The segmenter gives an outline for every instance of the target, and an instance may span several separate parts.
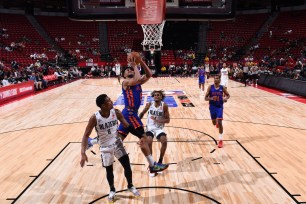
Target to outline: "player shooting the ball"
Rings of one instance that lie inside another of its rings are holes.
[[[127,122],[135,128],[132,130],[127,128],[120,124],[118,131],[120,137],[123,141],[130,132],[134,135],[139,138],[138,145],[139,145],[149,164],[149,169],[150,173],[154,173],[162,171],[168,168],[168,165],[155,162],[152,157],[151,152],[148,145],[147,139],[142,122],[138,115],[138,111],[141,104],[142,98],[142,89],[141,85],[147,82],[151,77],[152,73],[148,66],[144,62],[139,54],[140,53],[133,52],[129,54],[127,59],[130,66],[123,69],[123,72],[122,72],[124,80],[122,83],[122,89],[124,100],[125,106],[122,113]],[[141,76],[140,72],[137,66],[139,63],[144,70],[145,75]]]

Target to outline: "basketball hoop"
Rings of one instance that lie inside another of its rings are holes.
[[[142,43],[143,49],[145,51],[151,51],[151,48],[155,48],[153,49],[156,50],[160,51],[162,46],[163,46],[162,42],[162,38],[163,30],[165,22],[166,0],[135,0],[137,20],[137,23],[141,25],[144,35],[144,39]]]
[[[145,24],[141,25],[143,30],[144,35],[144,39],[142,43],[141,43],[143,46],[143,50],[150,50],[150,52],[152,47],[154,53],[154,50],[161,50],[162,45],[163,47],[162,41],[163,27],[164,29],[165,20],[163,20],[161,24]]]

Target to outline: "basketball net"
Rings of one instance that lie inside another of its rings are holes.
[[[144,35],[144,39],[142,43],[141,43],[143,47],[143,50],[148,51],[152,48],[154,48],[154,50],[161,50],[162,45],[163,47],[162,40],[163,29],[164,27],[165,21],[166,1],[164,0],[137,0],[135,1],[136,7],[137,23],[141,25]]]
[[[160,24],[145,24],[141,25],[143,30],[144,35],[144,39],[142,43],[144,51],[145,50],[149,50],[150,48],[154,48],[154,50],[160,50],[163,45],[162,42],[162,37],[165,20]]]

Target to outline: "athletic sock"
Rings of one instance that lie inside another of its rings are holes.
[[[222,140],[223,138],[223,133],[219,134],[219,140]]]
[[[146,157],[150,167],[153,167],[154,165],[154,161],[152,155],[150,155],[146,156]]]

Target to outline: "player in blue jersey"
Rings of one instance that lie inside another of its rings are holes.
[[[223,127],[222,123],[223,115],[223,103],[228,101],[227,100],[231,97],[230,96],[225,86],[220,85],[220,75],[215,75],[214,78],[214,84],[210,85],[207,90],[205,97],[205,101],[209,101],[209,108],[212,121],[213,125],[216,125],[219,130],[219,138],[218,147],[221,148],[223,147]]]
[[[199,88],[201,93],[203,93],[204,96],[205,79],[205,70],[203,65],[202,64],[198,70],[198,73],[197,73],[199,80],[198,79],[199,84]]]
[[[150,79],[152,75],[151,71],[147,65],[143,61],[140,56],[134,57],[128,57],[128,61],[131,67],[124,68],[122,72],[124,80],[122,83],[122,89],[124,100],[125,107],[122,112],[124,117],[134,128],[133,130],[127,128],[120,124],[118,132],[123,141],[130,132],[134,135],[139,138],[138,143],[143,153],[147,159],[149,164],[150,173],[153,173],[165,170],[168,166],[168,165],[157,163],[153,160],[148,144],[147,139],[142,122],[138,115],[138,111],[141,104],[142,98],[142,89],[141,85],[145,83]],[[139,69],[137,66],[136,61],[140,61],[140,66],[144,69],[145,75],[141,76]]]

